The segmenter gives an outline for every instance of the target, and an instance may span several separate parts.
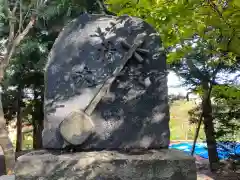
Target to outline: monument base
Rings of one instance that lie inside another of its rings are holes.
[[[16,180],[34,180],[38,179],[45,180],[116,180],[197,180],[195,162],[194,158],[176,150],[162,149],[164,150],[151,150],[135,152],[103,151],[69,153],[64,153],[53,151],[41,150],[32,152],[19,157],[17,162],[15,171],[16,175]]]

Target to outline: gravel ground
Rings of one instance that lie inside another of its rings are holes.
[[[208,165],[208,160],[197,158],[196,157],[197,175],[197,180],[240,180],[240,168],[239,166],[234,169],[236,170],[233,170],[228,162],[222,162],[225,164],[222,164],[220,170],[215,173],[213,173],[209,170]]]
[[[199,172],[198,171],[197,180],[240,180],[240,173],[235,172],[231,171],[228,171],[216,173],[212,173],[208,171],[203,172],[203,171]]]

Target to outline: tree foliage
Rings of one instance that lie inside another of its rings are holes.
[[[127,14],[145,19],[149,23],[157,30],[161,37],[167,53],[167,59],[171,69],[185,79],[185,83],[194,92],[206,99],[206,85],[210,95],[209,99],[214,98],[213,113],[213,119],[216,124],[217,136],[222,134],[236,132],[236,123],[239,118],[239,107],[240,97],[239,88],[236,84],[240,76],[239,72],[240,50],[237,45],[240,43],[240,5],[239,0],[233,0],[229,1],[225,0],[106,0],[107,10],[103,3],[103,0],[84,0],[80,1],[74,0],[18,0],[12,1],[4,0],[0,0],[0,39],[2,40],[0,44],[0,53],[1,57],[0,66],[1,76],[6,68],[4,79],[1,83],[3,87],[4,97],[3,97],[5,117],[10,120],[16,116],[16,100],[17,93],[15,89],[9,89],[13,86],[20,87],[25,90],[23,96],[24,100],[22,104],[25,119],[28,120],[35,125],[40,124],[43,99],[43,72],[48,53],[52,46],[58,34],[66,23],[84,12],[97,13],[103,12],[110,14],[112,12],[118,15]],[[203,110],[203,107],[191,112],[197,122],[199,115]],[[229,79],[225,74],[232,74],[233,78]]]
[[[213,95],[215,104],[214,107],[214,114],[216,126],[216,137],[221,140],[238,141],[240,140],[240,134],[238,130],[239,130],[240,126],[240,89],[234,86],[226,85],[224,86],[217,86],[214,88]]]
[[[189,46],[188,42],[198,37],[207,41],[211,46],[213,51],[221,52],[231,57],[231,61],[236,61],[235,57],[240,55],[240,51],[238,47],[240,34],[240,24],[239,20],[240,14],[240,8],[238,0],[231,1],[221,0],[148,0],[106,0],[107,4],[109,5],[109,9],[120,14],[128,14],[143,18],[155,27],[160,34],[164,44],[168,51],[169,50],[176,47],[177,51],[168,54],[168,61],[171,62],[184,56],[186,52],[190,50],[192,46]]]
[[[5,110],[11,120],[14,116],[14,104],[9,102],[15,97],[14,91],[16,90],[8,89],[8,87],[20,86],[24,89],[28,89],[28,92],[25,92],[26,96],[24,98],[29,100],[29,92],[33,87],[37,87],[39,92],[40,90],[43,94],[43,76],[44,66],[49,52],[59,32],[60,32],[64,25],[79,15],[84,12],[99,12],[102,10],[96,0],[84,1],[66,0],[44,1],[37,0],[35,1],[15,1],[16,10],[15,19],[15,26],[21,24],[20,19],[24,17],[23,25],[30,21],[33,16],[36,18],[34,25],[22,41],[20,45],[16,48],[11,61],[8,66],[4,75],[4,81],[1,83],[4,88],[4,93],[12,95],[4,99]],[[5,21],[10,21],[3,12],[2,17],[3,27],[1,34],[2,39],[8,38],[9,30],[10,32],[9,26]],[[10,9],[14,8],[13,5],[9,5]],[[7,45],[3,43],[2,45]]]
[[[200,108],[190,112],[197,118],[204,119],[204,127],[208,149],[211,169],[213,164],[218,161],[217,157],[216,144],[215,140],[216,136],[213,123],[215,119],[224,118],[220,114],[226,111],[229,107],[230,98],[224,100],[218,95],[223,93],[226,86],[228,87],[232,86],[236,87],[236,80],[239,76],[240,64],[240,52],[238,46],[240,42],[240,23],[239,19],[240,11],[240,5],[238,0],[226,1],[228,0],[107,0],[108,6],[110,10],[117,13],[118,15],[127,14],[145,19],[148,23],[152,24],[159,33],[161,37],[167,53],[167,60],[172,70],[185,79],[185,84],[194,92],[200,95],[202,99],[202,104]],[[212,97],[218,100],[218,106],[220,106],[220,98],[224,110],[220,111],[216,115],[212,104]],[[228,123],[235,117],[224,116]],[[234,89],[230,88],[235,94],[239,93],[238,88]],[[236,76],[230,80],[228,74]]]
[[[56,1],[46,1],[44,4],[39,1],[35,1],[35,3],[41,3],[41,7],[36,5],[33,1],[29,2],[25,1],[21,3],[22,10],[22,14],[25,14],[26,18],[25,22],[27,22],[31,17],[34,14],[36,18],[35,24],[16,49],[11,61],[8,66],[4,75],[4,81],[1,83],[4,88],[3,95],[3,101],[5,116],[8,121],[15,118],[17,109],[16,104],[16,91],[13,87],[20,87],[25,90],[23,99],[24,101],[22,105],[24,118],[33,124],[33,117],[28,115],[33,115],[35,109],[40,109],[43,103],[41,96],[43,96],[44,86],[44,67],[49,52],[59,32],[60,32],[64,25],[79,15],[84,12],[100,12],[99,4],[95,0],[78,2],[80,1],[54,0]],[[7,38],[7,34],[2,32],[2,38]],[[33,99],[34,94],[33,90],[37,95],[37,99]],[[20,13],[16,18],[20,20]],[[6,29],[9,27],[6,23],[5,25]],[[21,22],[16,22],[17,24]]]
[[[27,86],[35,86],[34,93],[35,97],[39,94],[36,90],[36,84],[40,84],[43,85],[42,71],[36,70],[37,67],[42,65],[43,61],[33,62],[37,59],[39,60],[36,56],[41,55],[42,49],[35,51],[37,43],[42,48],[46,45],[47,49],[50,49],[58,33],[67,22],[68,21],[81,13],[88,11],[95,12],[97,9],[97,3],[93,0],[84,1],[66,0],[56,0],[52,1],[46,0],[0,0],[0,76],[0,83],[6,86],[14,85],[26,87]],[[4,130],[1,135],[4,139],[4,141],[1,140],[1,145],[7,157],[6,162],[6,168],[10,173],[14,165],[14,157],[13,152],[8,144],[10,144],[9,139],[7,136],[7,132]],[[3,112],[0,115],[0,129],[5,129],[5,121],[3,117]],[[14,112],[14,108],[10,111],[8,111],[9,115],[11,119]],[[33,102],[35,111],[38,103]],[[8,71],[4,76],[5,70],[8,68]],[[5,76],[5,83],[1,82]],[[42,104],[43,99],[41,95],[40,100]],[[15,60],[15,64],[10,61]],[[22,84],[23,81],[28,84]],[[33,53],[31,53],[33,49],[35,49]],[[10,103],[9,106],[14,107]],[[11,67],[8,67],[11,62]],[[42,87],[40,92],[43,92]],[[44,56],[40,58],[44,59]],[[38,107],[42,107],[40,104]]]

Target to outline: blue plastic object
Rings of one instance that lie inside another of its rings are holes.
[[[225,159],[229,158],[232,155],[236,155],[240,156],[240,143],[232,142],[218,142],[217,145],[217,150],[219,159]],[[207,143],[197,143],[196,145],[194,154],[195,154],[203,158],[208,159]],[[186,142],[177,144],[172,144],[168,147],[171,149],[177,149],[183,151],[188,154],[192,153],[191,152],[192,147],[192,143]]]

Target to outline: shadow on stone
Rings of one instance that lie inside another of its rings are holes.
[[[124,39],[131,45],[137,34],[147,32],[146,40],[142,47],[149,50],[149,54],[143,56],[144,60],[141,64],[133,58],[130,59],[120,74],[113,83],[109,91],[102,99],[97,106],[91,117],[95,125],[95,135],[80,147],[84,150],[91,149],[142,148],[164,148],[168,147],[169,141],[169,114],[167,84],[166,62],[166,58],[160,38],[154,29],[147,23],[137,18],[126,16],[118,18],[122,21],[117,28],[111,30],[106,30],[109,23],[115,20],[116,17],[100,15],[83,15],[66,27],[57,39],[49,56],[49,60],[47,65],[45,79],[45,126],[43,134],[44,148],[62,148],[64,143],[63,139],[59,132],[59,125],[68,114],[75,110],[83,109],[88,103],[96,92],[98,87],[97,85],[111,75],[115,68],[121,64],[121,58],[127,50],[122,47],[120,39]],[[103,61],[100,56],[102,47],[107,55]],[[112,42],[114,47],[105,47],[104,42]],[[106,32],[110,33],[104,39],[101,34]],[[94,37],[90,36],[95,31]]]

